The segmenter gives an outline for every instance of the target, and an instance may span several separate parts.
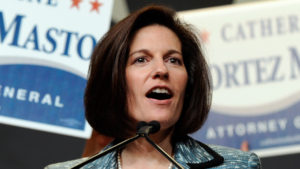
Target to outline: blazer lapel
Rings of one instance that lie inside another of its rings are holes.
[[[192,169],[201,169],[213,167],[217,166],[223,163],[224,162],[224,158],[205,144],[201,142],[195,140],[189,137],[185,141],[178,143],[177,144],[175,150],[175,159],[180,163],[183,165],[187,165],[188,166]]]

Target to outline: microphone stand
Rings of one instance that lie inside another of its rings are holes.
[[[140,136],[141,138],[141,135],[137,135],[133,137],[132,137],[121,142],[109,148],[104,151],[97,154],[78,164],[72,167],[71,169],[78,169],[83,166],[92,161],[96,160],[96,159],[101,157],[125,145],[139,138]]]
[[[153,123],[151,124],[150,125],[144,122],[141,124],[144,126],[140,126],[137,132],[136,136],[132,137],[121,142],[99,153],[76,165],[70,168],[73,169],[78,169],[83,166],[90,162],[91,162],[115,150],[120,148],[133,141],[141,137],[143,137],[156,149],[165,157],[171,162],[178,168],[180,169],[184,169],[183,167],[170,156],[160,147],[156,144],[149,138],[149,134],[152,134],[158,131],[160,127],[159,124],[159,123],[155,125]]]
[[[170,156],[160,147],[151,140],[148,136],[149,135],[143,134],[141,136],[146,138],[147,141],[155,148],[164,156],[178,168],[180,169],[184,169],[177,161]]]

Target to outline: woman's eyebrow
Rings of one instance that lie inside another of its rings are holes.
[[[133,55],[137,53],[141,53],[150,54],[150,52],[146,49],[140,49],[142,50],[138,50],[133,52],[129,54],[129,56]],[[167,55],[174,54],[174,53],[182,55],[182,53],[176,50],[170,49],[172,50],[167,50],[169,51],[165,54],[163,55]]]
[[[182,55],[182,53],[176,50],[170,49],[172,50],[169,50],[165,55],[175,54],[173,53],[178,54]]]
[[[133,55],[137,53],[141,53],[150,54],[150,52],[146,49],[142,49],[135,51],[129,54],[129,56]]]

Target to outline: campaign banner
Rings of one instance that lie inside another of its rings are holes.
[[[85,119],[84,113],[83,98],[91,53],[97,42],[110,27],[113,1],[109,0],[11,0],[7,1],[0,1],[0,123],[18,126],[72,136],[87,138],[90,136],[91,129]]]
[[[192,136],[206,143],[233,147],[239,149],[243,141],[248,141],[250,150],[261,156],[268,156],[300,152],[300,1],[288,0],[290,1],[269,1],[227,6],[201,10],[184,11],[180,13],[180,17],[188,23],[194,25],[199,33],[199,37],[211,71],[213,84],[213,95],[211,112],[204,126]]]

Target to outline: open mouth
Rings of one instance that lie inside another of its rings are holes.
[[[171,91],[166,88],[153,88],[155,89],[151,89],[148,93],[147,91],[146,97],[148,98],[160,100],[164,100],[172,98],[173,95]]]

